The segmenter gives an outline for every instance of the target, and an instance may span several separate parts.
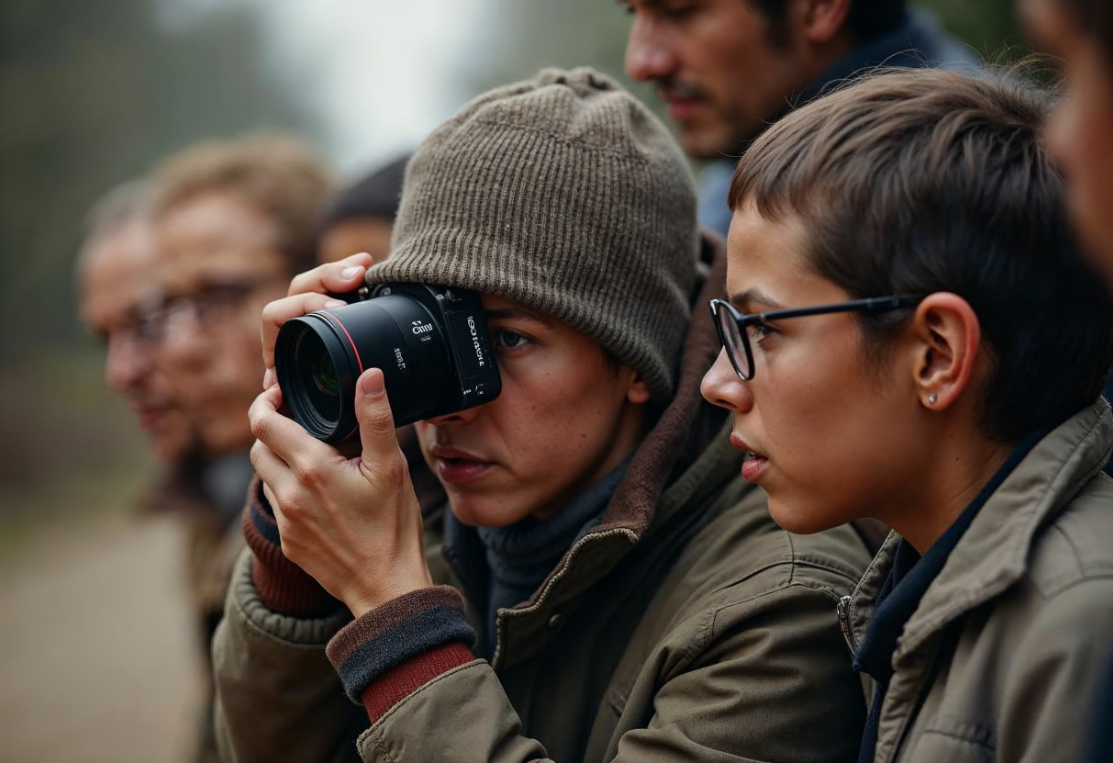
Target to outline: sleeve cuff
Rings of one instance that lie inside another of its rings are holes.
[[[282,551],[277,522],[262,489],[263,482],[256,476],[249,487],[247,503],[242,516],[242,527],[247,544],[253,551],[252,578],[260,598],[267,607],[280,614],[296,617],[318,618],[332,614],[344,606],[333,597],[313,578],[286,557]]]
[[[363,705],[373,723],[397,703],[437,676],[475,659],[470,650],[476,639],[476,634],[465,617],[462,597],[456,589],[447,585],[410,592],[366,614],[342,629],[328,644],[327,655],[339,674],[346,693],[353,702]]]

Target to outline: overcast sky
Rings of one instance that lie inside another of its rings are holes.
[[[300,97],[325,118],[327,149],[341,172],[350,175],[414,147],[430,130],[453,113],[470,94],[468,76],[482,55],[491,50],[488,0],[160,0],[167,25],[188,25],[193,18],[232,1],[255,8],[264,21],[270,58],[266,65],[299,93]]]

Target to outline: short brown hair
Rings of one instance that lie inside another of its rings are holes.
[[[993,368],[984,396],[984,423],[991,436],[1014,443],[1035,430],[1055,425],[1098,398],[1113,359],[1113,303],[1076,249],[1065,209],[1063,183],[1040,138],[1055,101],[1050,92],[1003,70],[975,75],[924,69],[886,72],[860,80],[787,116],[752,143],[736,169],[728,201],[733,210],[751,203],[768,220],[793,212],[803,218],[809,231],[807,264],[855,298],[948,291],[962,296],[977,313]],[[870,348],[881,348],[912,314],[912,310],[860,315]]]
[[[332,187],[325,162],[312,149],[296,139],[276,134],[256,134],[225,141],[209,141],[186,148],[170,156],[155,172],[156,195],[154,212],[156,216],[185,201],[208,192],[232,192],[273,221],[278,251],[289,264],[291,275],[307,270],[315,265],[315,224],[319,213]]]

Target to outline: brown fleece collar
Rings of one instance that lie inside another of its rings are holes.
[[[617,488],[599,524],[591,534],[621,527],[631,530],[640,537],[652,521],[654,509],[682,457],[686,460],[699,454],[717,432],[722,420],[722,413],[703,404],[700,389],[702,379],[713,363],[721,347],[707,305],[710,299],[725,297],[726,269],[726,244],[714,234],[704,231],[701,235],[701,261],[710,264],[710,271],[702,284],[692,307],[692,316],[685,336],[676,393],[633,456],[624,478]],[[694,430],[700,434],[699,442],[691,442]]]

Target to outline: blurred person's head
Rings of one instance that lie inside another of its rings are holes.
[[[654,83],[661,98],[668,102],[669,117],[678,125],[680,140],[688,154],[699,159],[737,155],[744,145],[789,109],[790,100],[850,50],[898,26],[905,18],[905,0],[620,0],[634,17],[626,49],[626,73],[634,80]]]
[[[1107,280],[1113,285],[1113,4],[1108,0],[1023,0],[1023,9],[1037,43],[1065,61],[1069,80],[1069,88],[1048,131],[1051,151],[1060,162],[1067,177],[1071,209],[1088,247],[1100,262]]]
[[[582,68],[574,71],[545,70],[532,80],[493,90],[475,99],[428,137],[410,161],[389,260],[369,270],[369,283],[426,283],[475,291],[482,297],[501,374],[501,395],[490,403],[416,424],[423,453],[444,486],[455,515],[467,525],[501,527],[530,516],[544,518],[624,462],[640,442],[654,410],[669,403],[674,393],[679,357],[690,314],[689,294],[697,279],[697,232],[694,184],[684,156],[665,128],[640,102],[609,79]]]
[[[214,141],[187,148],[168,158],[153,177],[157,187],[154,214],[164,304],[159,358],[184,408],[199,428],[208,455],[219,456],[247,447],[252,441],[246,411],[261,388],[263,373],[258,320],[265,303],[285,294],[291,277],[314,264],[314,227],[317,214],[329,191],[329,178],[323,163],[313,151],[293,139],[269,135],[256,135],[229,141]]]
[[[80,316],[85,326],[104,343],[107,351],[105,374],[107,384],[115,392],[125,397],[160,458],[167,461],[178,461],[194,447],[194,435],[186,417],[177,404],[168,380],[154,364],[155,348],[147,330],[145,316],[155,296],[156,256],[150,218],[150,191],[146,185],[136,181],[115,188],[95,204],[88,215],[85,238],[76,262],[76,277]]]
[[[390,242],[409,155],[372,172],[338,194],[328,202],[319,222],[318,263],[335,262],[357,253],[368,252],[377,263],[390,255]]]
[[[792,532],[815,532],[865,516],[880,517],[923,551],[916,523],[972,485],[954,483],[972,475],[987,481],[1014,446],[1033,433],[1054,427],[1098,399],[1113,358],[1113,305],[1074,245],[1064,204],[1063,181],[1040,141],[1053,103],[1045,91],[1003,75],[976,78],[952,72],[917,70],[869,78],[788,115],[753,144],[737,166],[729,200],[734,215],[728,241],[728,292],[735,310],[747,315],[906,294],[901,309],[858,310],[791,318],[752,319],[747,328],[754,369],[745,382],[724,351],[704,380],[704,397],[733,413],[735,446],[759,455],[743,471],[767,491],[773,519]]]

